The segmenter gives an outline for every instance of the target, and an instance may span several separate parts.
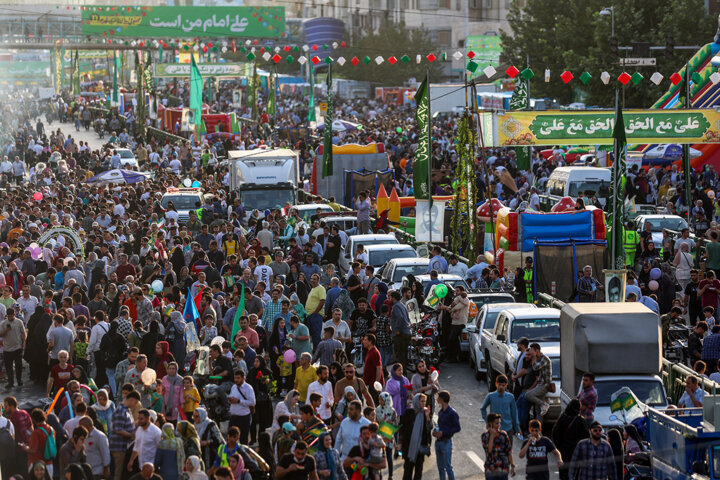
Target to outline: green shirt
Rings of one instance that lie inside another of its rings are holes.
[[[302,353],[306,352],[312,354],[313,350],[312,344],[309,337],[306,341],[300,341],[295,338],[292,341],[291,347],[295,352],[298,359]],[[303,324],[299,324],[298,327],[290,332],[296,336],[294,337],[305,336],[309,336],[309,330],[307,326]]]
[[[720,242],[711,242],[706,245],[707,257],[706,268],[716,270],[720,269]]]

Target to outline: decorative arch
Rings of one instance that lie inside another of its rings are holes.
[[[76,257],[84,261],[84,244],[78,233],[74,229],[64,226],[56,226],[44,232],[37,241],[38,245],[44,247],[50,240],[64,235],[70,242],[72,246],[72,250]]]

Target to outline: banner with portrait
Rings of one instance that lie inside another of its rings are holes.
[[[433,201],[432,206],[428,200],[416,200],[416,212],[415,235],[416,241],[421,242],[444,242],[444,225],[445,205],[445,201]]]

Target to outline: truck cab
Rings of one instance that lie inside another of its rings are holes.
[[[246,214],[246,219],[250,216],[253,210],[258,210],[262,219],[266,210],[280,208],[297,203],[297,189],[299,182],[298,156],[294,151],[287,149],[255,149],[253,150],[229,151],[230,173],[230,190],[237,192],[240,198]]]
[[[540,205],[542,211],[548,211],[564,197],[578,198],[580,192],[589,199],[596,197],[604,208],[608,196],[611,182],[611,173],[609,168],[579,166],[577,167],[557,167],[550,175],[547,181],[545,194],[540,195]]]

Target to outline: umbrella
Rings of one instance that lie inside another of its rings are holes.
[[[113,169],[97,174],[89,179],[84,183],[95,184],[122,183],[131,184],[142,182],[147,180],[151,177],[149,172],[138,172],[122,169]]]
[[[359,124],[354,123],[343,120],[334,120],[332,123],[332,130],[336,132],[347,132],[354,131],[358,130]],[[325,123],[320,123],[316,128],[316,130],[324,130],[325,126]]]
[[[672,162],[680,160],[682,157],[682,149],[681,145],[675,144],[666,144],[662,145],[658,145],[645,151],[643,156],[643,160],[657,162]],[[690,148],[690,159],[696,158],[702,155],[702,152],[694,148]]]

